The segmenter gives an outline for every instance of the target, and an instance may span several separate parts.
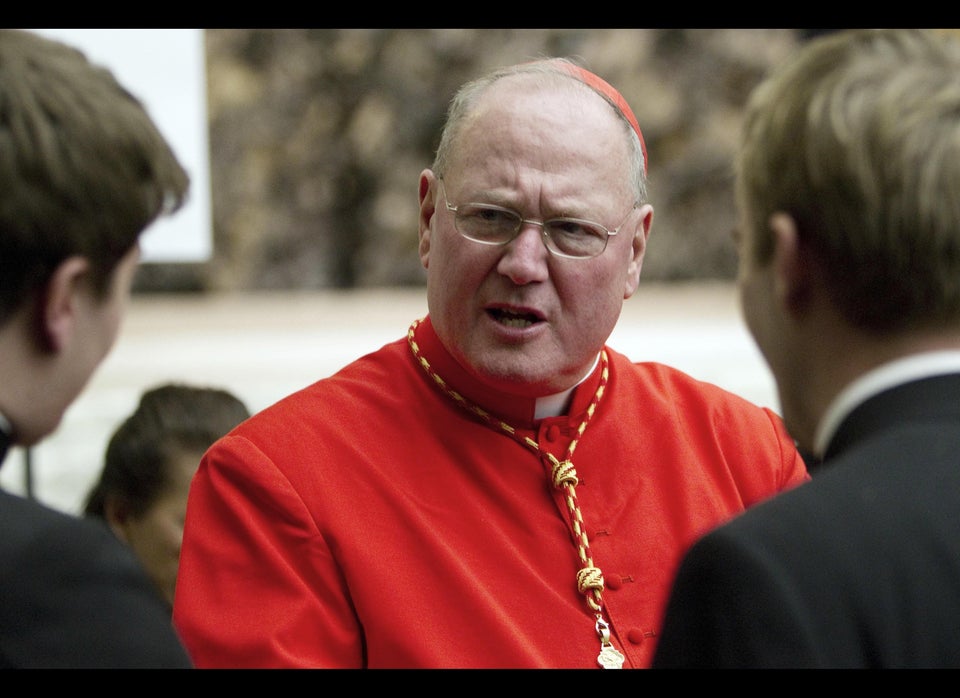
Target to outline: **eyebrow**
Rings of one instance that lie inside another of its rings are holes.
[[[512,200],[507,196],[498,196],[495,190],[483,190],[479,195],[475,194],[464,198],[461,202],[455,203],[448,200],[451,205],[460,205],[468,203],[498,206],[513,211],[522,217],[526,217],[522,212],[518,201]],[[597,221],[596,211],[598,207],[589,209],[586,213],[579,213],[578,209],[560,208],[552,208],[556,212],[542,217],[544,221],[559,218],[573,218],[584,220]]]

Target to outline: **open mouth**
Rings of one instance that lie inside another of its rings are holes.
[[[541,319],[532,313],[520,313],[502,309],[489,309],[488,312],[492,318],[502,325],[513,328],[525,328],[541,321]]]

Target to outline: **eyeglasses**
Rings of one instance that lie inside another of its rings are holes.
[[[596,257],[604,252],[610,236],[616,235],[631,213],[637,208],[637,203],[632,207],[616,229],[610,230],[596,222],[575,218],[563,217],[540,221],[524,218],[516,211],[492,204],[468,203],[453,206],[448,202],[442,180],[440,180],[446,209],[455,214],[454,220],[456,231],[466,239],[485,245],[505,245],[518,236],[524,224],[531,224],[541,228],[544,243],[549,252],[559,257],[581,259]]]

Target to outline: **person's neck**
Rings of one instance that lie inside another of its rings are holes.
[[[517,427],[530,427],[540,419],[575,412],[579,409],[585,409],[586,405],[580,405],[580,386],[586,383],[594,384],[597,371],[597,361],[576,384],[565,390],[548,396],[530,397],[495,389],[466,370],[443,345],[436,333],[428,317],[417,326],[415,335],[420,354],[429,363],[431,370],[449,386],[471,403],[477,405]]]

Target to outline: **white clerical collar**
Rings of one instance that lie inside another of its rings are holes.
[[[537,398],[535,406],[535,419],[538,420],[543,418],[559,416],[565,412],[567,408],[569,398],[574,389],[588,378],[596,368],[600,357],[598,353],[592,366],[578,382],[570,388],[557,394]]]
[[[848,384],[834,399],[824,414],[815,433],[814,452],[819,458],[823,456],[831,439],[842,421],[851,411],[870,397],[895,386],[910,381],[937,375],[960,372],[960,351],[932,351],[906,357],[889,362],[867,372]]]

